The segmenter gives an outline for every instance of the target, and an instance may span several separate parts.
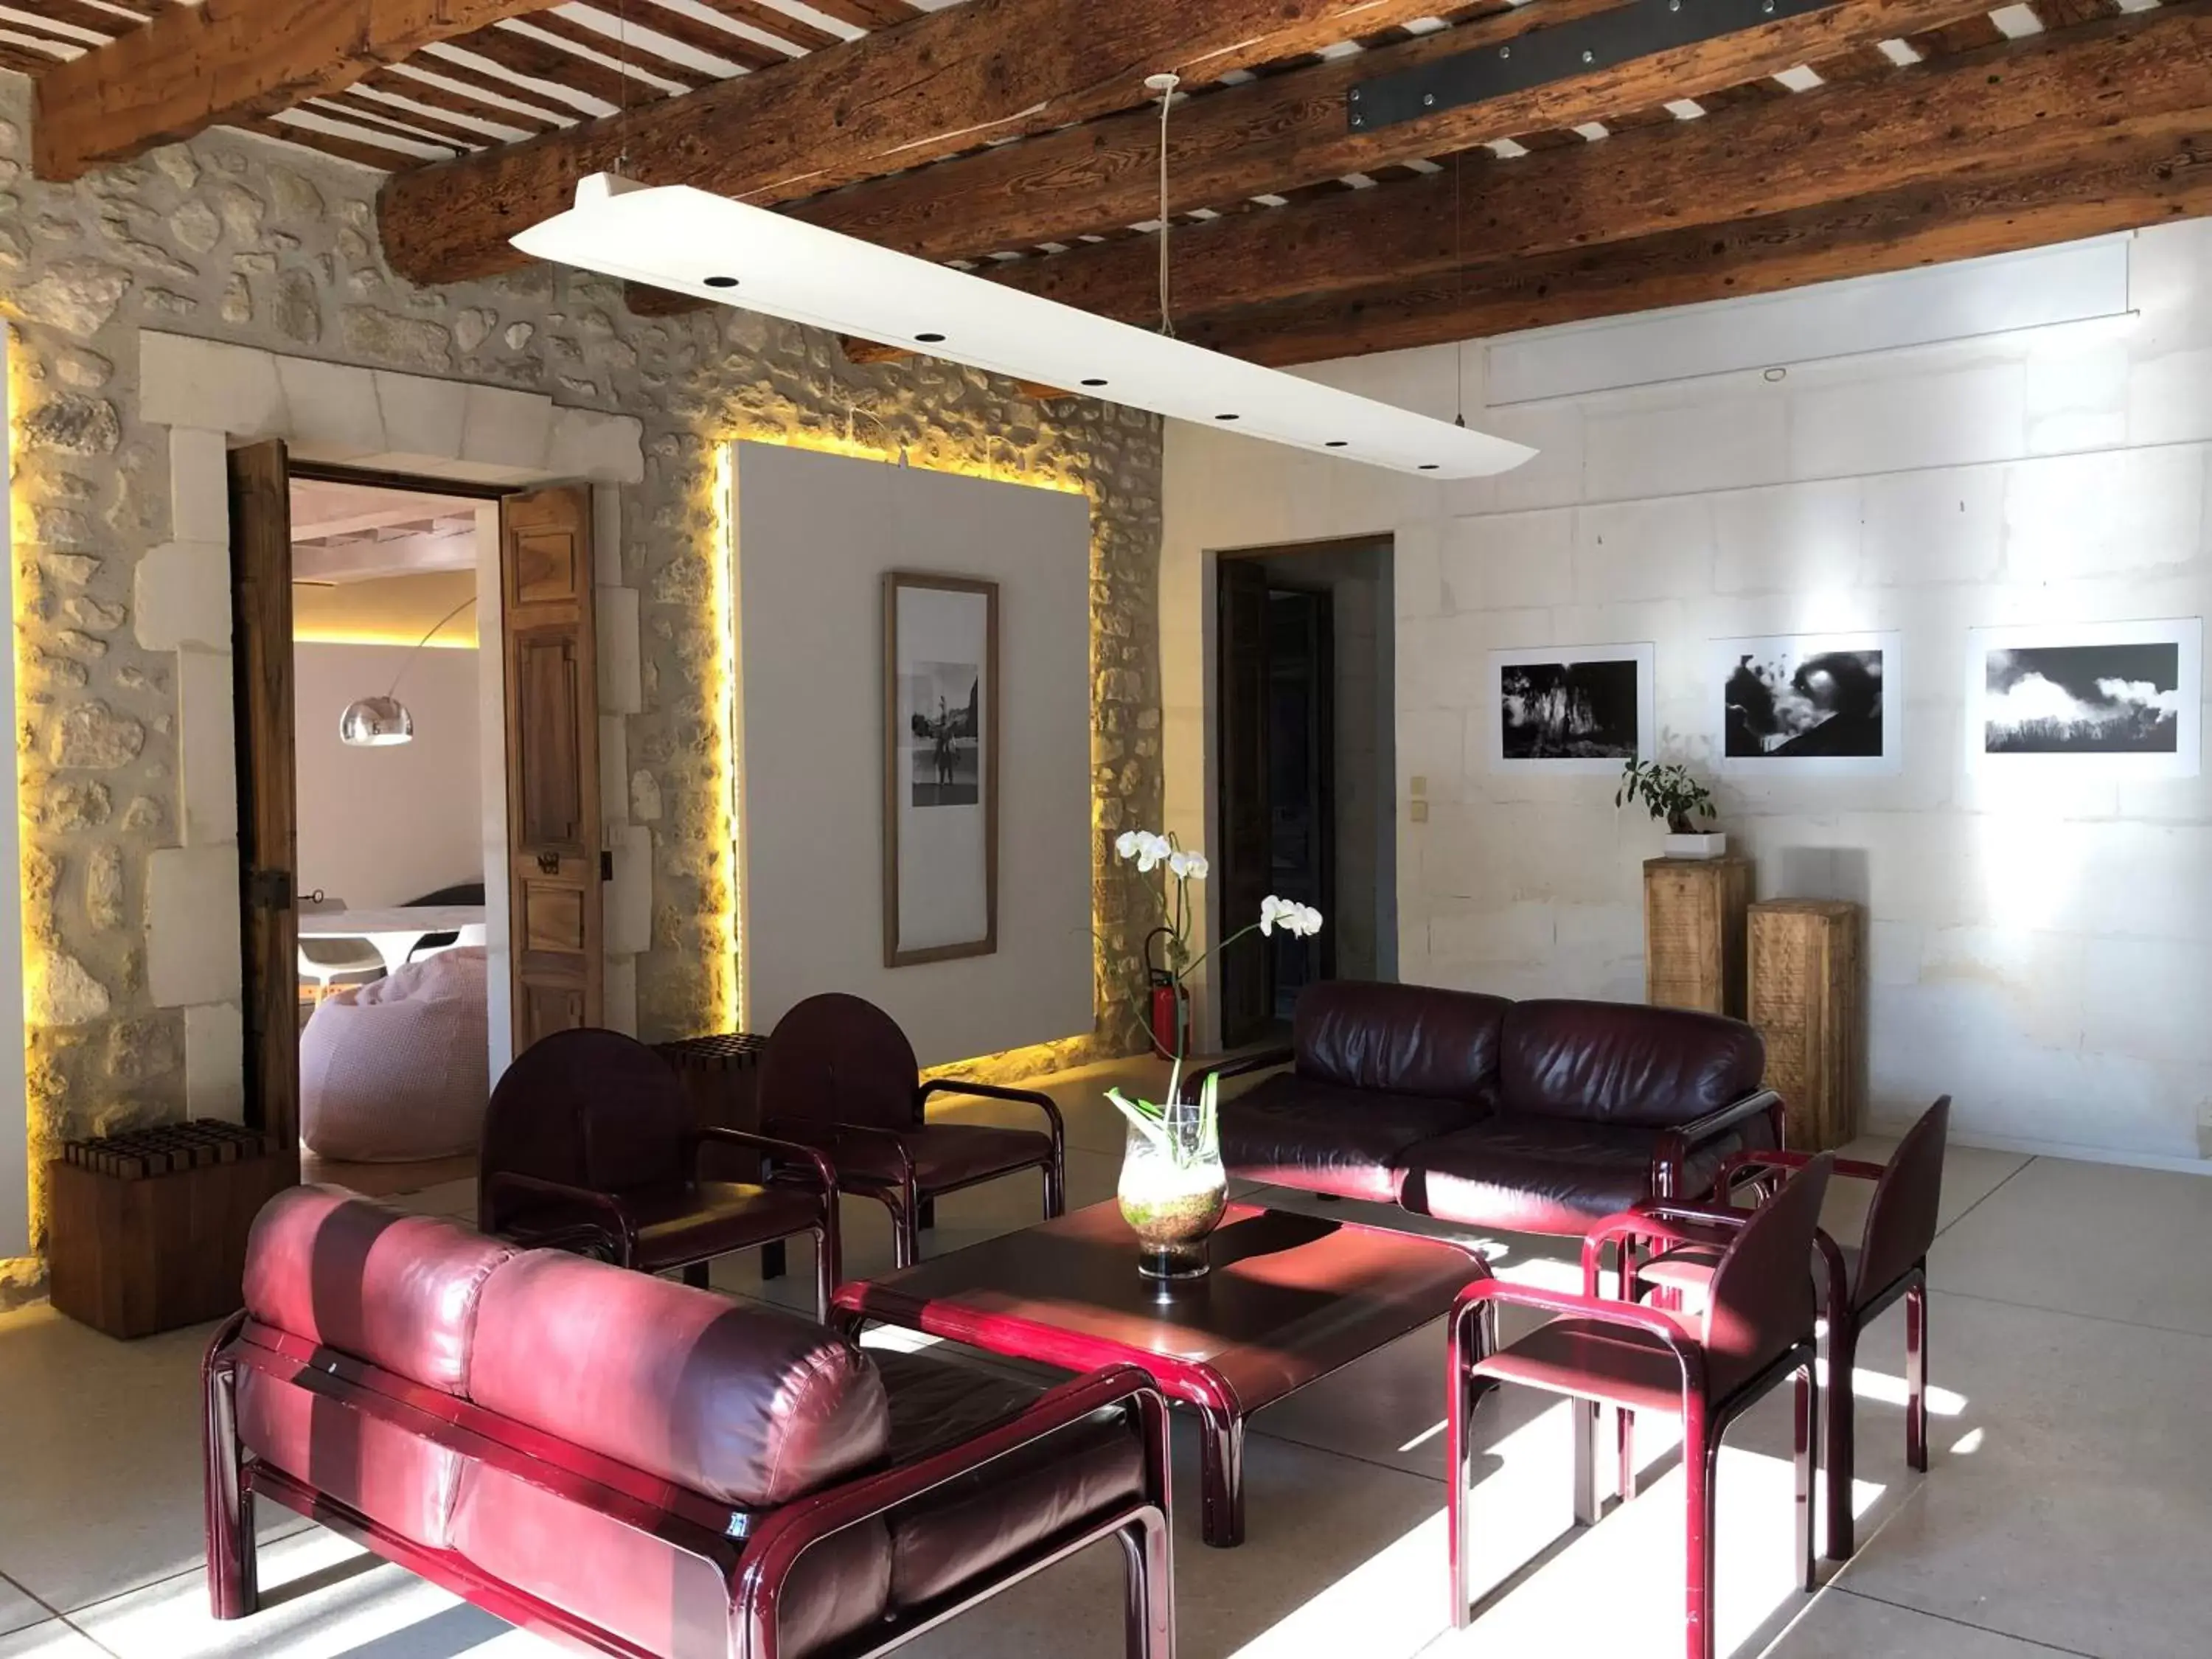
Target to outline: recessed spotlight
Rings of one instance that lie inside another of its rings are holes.
[[[1086,387],[1104,387],[1109,383],[1106,379],[1093,377],[1082,380],[1081,384]]]
[[[1335,440],[1334,441],[1327,441],[1326,447],[1333,448],[1338,448],[1348,447],[1348,441]]]
[[[738,286],[739,279],[729,276],[718,275],[704,277],[703,282],[706,286],[716,289],[730,289]]]
[[[1419,470],[1425,471],[1432,471],[1438,470],[1439,464],[1429,463],[1427,464],[1420,464]]]
[[[1238,415],[1232,413],[1218,414],[1215,416],[1216,420],[1221,422],[1234,422],[1241,418]]]
[[[941,332],[927,331],[916,334],[915,338],[919,343],[942,343],[947,337]]]

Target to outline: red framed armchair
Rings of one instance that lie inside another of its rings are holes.
[[[1566,1396],[1575,1403],[1576,1523],[1594,1524],[1601,1513],[1596,1438],[1600,1410],[1675,1412],[1682,1418],[1687,1494],[1685,1623],[1686,1659],[1713,1659],[1714,1543],[1717,1455],[1729,1425],[1783,1380],[1794,1380],[1796,1549],[1807,1590],[1814,1589],[1812,1510],[1816,1470],[1815,1291],[1809,1261],[1831,1165],[1826,1156],[1814,1158],[1735,1234],[1713,1271],[1703,1330],[1675,1314],[1644,1305],[1482,1279],[1462,1291],[1448,1322],[1449,1360],[1447,1413],[1448,1545],[1455,1626],[1471,1623],[1468,1532],[1472,1420],[1484,1395],[1503,1382],[1533,1387]],[[1504,1346],[1497,1342],[1497,1306],[1523,1306],[1556,1316],[1531,1334]]]
[[[758,1096],[763,1131],[826,1154],[842,1189],[884,1203],[892,1220],[897,1266],[911,1266],[919,1257],[919,1231],[932,1224],[936,1197],[1034,1168],[1042,1172],[1045,1217],[1059,1217],[1065,1210],[1065,1131],[1060,1112],[1048,1096],[1035,1091],[948,1078],[922,1083],[914,1050],[897,1024],[882,1010],[856,995],[826,994],[805,1000],[788,1011],[772,1030],[761,1061]],[[962,1095],[1019,1103],[1036,1108],[1046,1121],[1042,1130],[928,1121],[926,1109],[933,1097]]]
[[[1829,1387],[1824,1428],[1827,1489],[1825,1555],[1844,1561],[1855,1552],[1854,1480],[1856,1395],[1851,1382],[1860,1337],[1872,1321],[1900,1299],[1905,1304],[1906,1460],[1916,1473],[1927,1470],[1927,1257],[1936,1231],[1951,1098],[1940,1097],[1906,1133],[1887,1164],[1834,1160],[1835,1174],[1874,1184],[1858,1244],[1840,1245],[1822,1231],[1814,1237],[1822,1266],[1822,1315],[1826,1326]],[[1660,1202],[1614,1218],[1585,1240],[1585,1287],[1594,1290],[1604,1244],[1617,1243],[1627,1278],[1620,1294],[1636,1301],[1649,1285],[1677,1303],[1685,1292],[1705,1293],[1729,1239],[1757,1213],[1725,1206]],[[1743,1183],[1765,1190],[1813,1160],[1806,1153],[1765,1150],[1739,1154],[1723,1168],[1722,1190]],[[1665,1246],[1646,1262],[1634,1260],[1641,1241]]]
[[[817,1317],[824,1319],[841,1272],[836,1172],[817,1149],[735,1129],[696,1127],[679,1079],[665,1060],[644,1045],[613,1031],[586,1028],[549,1036],[520,1055],[495,1086],[486,1112],[480,1152],[478,1215],[484,1231],[520,1243],[580,1250],[651,1274],[680,1270],[687,1284],[705,1286],[710,1261],[721,1255],[811,1233],[817,1243]],[[767,1160],[758,1183],[703,1179],[699,1168],[702,1151],[710,1146],[727,1146]]]

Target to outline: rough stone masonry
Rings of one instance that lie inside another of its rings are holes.
[[[148,854],[178,840],[175,656],[138,647],[129,614],[136,563],[169,534],[166,434],[140,419],[136,379],[139,330],[190,334],[302,356],[545,392],[558,404],[635,416],[643,422],[645,481],[622,492],[623,574],[641,593],[646,708],[629,719],[629,815],[654,836],[652,949],[638,960],[640,1033],[650,1040],[704,1030],[722,994],[725,894],[715,890],[708,576],[714,446],[730,439],[818,435],[909,449],[915,465],[987,463],[1003,476],[1077,483],[1091,502],[1097,1032],[1049,1057],[1060,1062],[1127,1050],[1147,898],[1109,848],[1121,828],[1161,821],[1157,624],[1160,428],[1153,416],[1083,399],[1043,404],[980,374],[934,362],[855,368],[827,336],[729,309],[655,320],[629,315],[616,284],[540,267],[485,283],[417,290],[390,274],[377,250],[374,172],[258,137],[220,131],[60,187],[30,176],[28,82],[0,70],[0,309],[12,323],[19,720],[16,736],[27,828],[22,878],[31,954],[42,963],[31,1024],[29,1121],[34,1171],[59,1139],[182,1115],[182,1016],[154,1007],[147,988],[143,909]]]

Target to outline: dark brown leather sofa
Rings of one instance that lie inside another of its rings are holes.
[[[250,1241],[243,1310],[221,1329],[205,1364],[208,1570],[214,1615],[238,1619],[256,1611],[254,1502],[264,1497],[315,1518],[500,1617],[571,1645],[633,1659],[841,1659],[881,1651],[1097,1540],[1118,1537],[1129,1577],[1127,1638],[1131,1659],[1173,1659],[1165,1405],[1144,1372],[1116,1366],[1042,1392],[922,1356],[865,1353],[819,1324],[556,1251],[526,1250],[439,1219],[405,1216],[333,1189],[302,1187],[265,1207]]]
[[[1297,1004],[1291,1046],[1207,1067],[1224,1078],[1291,1065],[1220,1107],[1224,1158],[1233,1176],[1340,1197],[1392,1202],[1419,1213],[1473,1226],[1571,1236],[1640,1201],[1706,1194],[1731,1153],[1780,1146],[1781,1100],[1762,1086],[1764,1045],[1754,1029],[1732,1018],[1637,1005],[1569,1000],[1524,1000],[1418,986],[1333,981],[1308,988]]]

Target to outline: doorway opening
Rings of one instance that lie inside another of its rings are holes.
[[[1396,972],[1393,600],[1389,540],[1365,539],[1221,554],[1218,565],[1218,690],[1215,731],[1218,771],[1216,890],[1223,933],[1237,931],[1270,894],[1319,908],[1326,921],[1315,939],[1249,936],[1221,954],[1218,980],[1223,1044],[1235,1048],[1277,1036],[1288,1025],[1300,989],[1321,979],[1393,979]]]
[[[591,491],[578,485],[517,494],[507,489],[292,463],[280,441],[235,448],[228,456],[244,959],[246,1121],[303,1152],[307,1174],[375,1193],[404,1190],[468,1176],[489,1088],[512,1054],[554,1029],[599,1023],[602,1006],[603,825],[599,820]]]

